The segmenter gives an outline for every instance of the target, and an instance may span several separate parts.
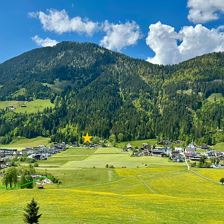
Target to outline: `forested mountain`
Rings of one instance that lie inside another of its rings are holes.
[[[224,141],[224,53],[216,53],[202,56],[174,66],[161,66],[155,65],[104,49],[95,44],[85,43],[63,42],[53,47],[36,49],[0,64],[0,100],[19,100],[50,99],[55,105],[54,109],[46,109],[43,113],[29,114],[20,114],[5,110],[0,110],[0,142],[8,142],[15,136],[35,137],[39,135],[46,136],[51,136],[53,140],[59,141],[63,140],[71,142],[79,140],[82,133],[87,131],[93,135],[106,138],[113,134],[125,140],[152,138],[156,137],[165,139],[189,141],[193,140],[210,144],[220,141]]]

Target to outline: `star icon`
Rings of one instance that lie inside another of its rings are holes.
[[[84,137],[83,135],[84,143],[90,143],[92,138],[94,137],[90,136],[89,136],[88,132]]]

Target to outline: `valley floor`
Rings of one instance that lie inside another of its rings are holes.
[[[125,224],[144,224],[148,223],[165,224],[200,224],[198,223],[219,224],[224,223],[223,219],[224,215],[224,187],[217,182],[224,176],[224,170],[220,169],[195,169],[188,171],[184,163],[177,163],[169,162],[167,158],[153,157],[130,157],[130,155],[117,148],[103,148],[101,149],[70,149],[55,156],[46,161],[41,161],[40,165],[37,169],[40,171],[46,171],[55,175],[62,181],[62,185],[58,186],[48,186],[43,190],[34,189],[32,190],[0,190],[0,223],[7,224],[18,224],[23,223],[23,210],[26,204],[34,197],[39,203],[42,215],[40,222],[42,224],[72,224],[76,223],[83,224],[116,224],[120,223]],[[106,164],[115,166],[115,168],[105,168]]]

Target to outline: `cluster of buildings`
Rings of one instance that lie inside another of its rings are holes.
[[[7,168],[5,167],[11,166],[10,158],[11,159],[12,159],[16,157],[19,158],[23,157],[37,160],[45,160],[53,155],[61,152],[66,150],[66,144],[64,143],[56,143],[51,146],[52,147],[47,147],[43,145],[36,147],[30,148],[26,148],[20,151],[16,149],[0,149],[0,169]]]
[[[10,159],[17,155],[17,150],[15,149],[0,149],[0,169],[3,169],[7,167],[11,166],[11,162],[8,160]]]
[[[132,156],[138,156],[136,157],[145,156],[154,156],[169,157],[172,161],[177,162],[184,162],[187,158],[187,160],[196,161],[201,161],[202,157],[206,157],[208,159],[217,159],[221,161],[224,161],[224,151],[222,152],[218,152],[214,150],[211,150],[207,145],[203,145],[199,147],[192,143],[185,147],[186,148],[179,147],[175,147],[173,150],[171,147],[165,146],[164,147],[160,146],[153,147],[148,144],[143,144],[142,147],[138,148],[136,147],[132,147],[129,143],[125,148],[124,146],[124,151],[132,152]]]
[[[202,157],[205,157],[209,159],[216,158],[222,160],[224,160],[224,150],[223,152],[219,152],[211,149],[206,145],[201,145],[203,146],[198,147],[192,143],[191,142],[185,149],[181,148],[175,148],[173,152],[178,152],[178,154],[183,154],[186,159],[188,159],[192,161],[200,161]]]
[[[58,144],[53,144],[51,147],[41,146],[30,148],[26,148],[24,149],[19,153],[23,156],[27,156],[29,158],[37,160],[45,160],[53,155],[61,152],[62,151],[66,150],[66,144],[64,143],[56,143]]]
[[[148,144],[143,144],[142,147],[139,148],[135,147],[135,148],[130,145],[132,144],[128,144],[124,149],[124,151],[132,152],[132,156],[139,156],[137,157],[144,156],[162,156],[167,157],[172,153],[172,149],[168,147],[157,147],[153,148]]]

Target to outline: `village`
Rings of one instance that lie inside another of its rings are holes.
[[[31,147],[23,149],[20,151],[17,149],[0,149],[0,169],[3,169],[12,166],[12,159],[15,158],[27,158],[34,161],[41,160],[47,160],[47,159],[55,154],[59,153],[66,150],[67,149],[67,145],[63,142],[64,143],[55,143],[51,145],[53,146],[48,147],[41,145],[37,147],[29,148]]]
[[[131,157],[136,157],[151,156],[169,158],[170,161],[175,162],[184,162],[189,161],[192,166],[196,166],[196,163],[199,163],[201,168],[224,168],[224,149],[222,152],[214,150],[207,145],[204,144],[200,146],[195,145],[197,144],[192,143],[185,147],[171,147],[169,141],[162,144],[154,145],[153,146],[144,142],[141,147],[133,147],[129,142],[122,150],[130,153]],[[25,158],[32,161],[46,160],[52,156],[61,152],[69,148],[87,148],[92,149],[102,147],[101,145],[97,144],[80,145],[76,143],[72,145],[68,145],[64,142],[60,143],[54,143],[49,147],[42,145],[33,148],[29,147],[25,148],[20,151],[17,149],[0,149],[0,170],[14,165],[12,162],[14,158]],[[107,148],[108,146],[103,145]]]
[[[138,148],[139,147],[133,147],[129,142],[123,149],[124,151],[131,152],[131,156],[137,157],[148,156],[153,156],[168,157],[171,161],[176,162],[185,162],[187,161],[192,162],[190,166],[196,166],[196,162],[199,162],[199,167],[204,168],[224,168],[224,149],[222,152],[216,151],[212,149],[208,146],[204,144],[200,146],[196,146],[193,142],[186,147],[176,147],[172,148],[168,146],[152,146],[146,143],[143,144],[142,147]]]

